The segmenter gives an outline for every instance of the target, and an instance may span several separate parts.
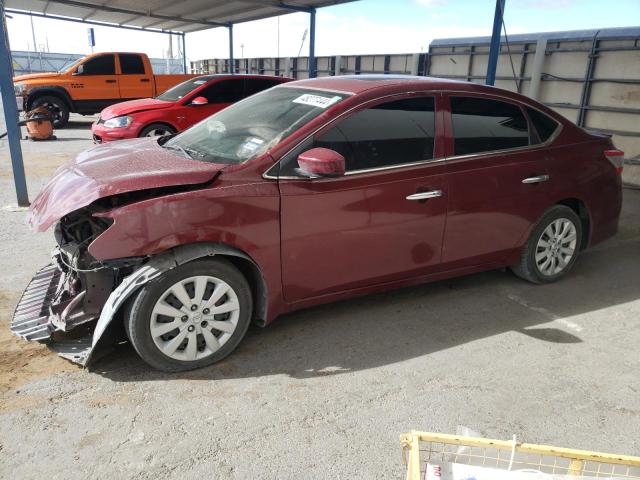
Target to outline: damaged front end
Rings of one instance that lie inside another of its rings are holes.
[[[106,263],[95,260],[88,251],[89,244],[111,225],[112,219],[95,217],[89,209],[83,209],[66,216],[56,225],[55,235],[58,246],[53,250],[52,263],[41,269],[29,283],[16,307],[10,327],[13,333],[27,340],[49,343],[50,347],[65,358],[84,365],[93,344],[93,330],[104,306],[113,291],[125,276],[129,275],[139,261],[132,259],[126,262]]]

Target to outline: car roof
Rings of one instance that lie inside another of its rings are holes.
[[[193,78],[195,79],[210,81],[216,79],[220,79],[233,78],[237,79],[242,78],[258,78],[274,80],[279,80],[284,82],[293,80],[287,77],[269,75],[251,74],[209,74],[195,77]]]
[[[286,87],[294,87],[313,88],[353,94],[359,94],[369,90],[377,89],[387,90],[391,93],[416,90],[439,90],[487,93],[510,96],[511,92],[494,87],[462,81],[442,78],[404,75],[373,74],[365,75],[352,75],[325,77],[301,80],[287,83]]]

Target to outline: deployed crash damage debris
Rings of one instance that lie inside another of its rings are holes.
[[[49,342],[56,351],[66,358],[84,364],[82,353],[90,349],[92,343],[90,329],[84,329],[84,337],[63,335],[79,326],[97,321],[103,307],[116,284],[120,282],[124,276],[131,273],[133,266],[141,260],[134,260],[116,265],[98,262],[88,253],[87,246],[111,224],[111,220],[92,217],[90,210],[84,209],[65,217],[56,225],[55,235],[58,245],[53,253],[52,262],[37,273],[26,289],[17,305],[11,327],[13,332],[27,340],[45,342]]]

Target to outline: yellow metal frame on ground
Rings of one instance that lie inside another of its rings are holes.
[[[640,457],[595,452],[500,440],[415,431],[400,436],[403,452],[403,459],[407,467],[407,480],[421,480],[427,462],[439,463],[452,462],[486,467],[518,470],[523,469],[533,469],[550,474],[599,477],[618,477],[635,480],[640,479]]]

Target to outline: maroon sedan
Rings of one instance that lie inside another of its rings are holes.
[[[106,108],[102,111],[99,118],[92,126],[93,139],[95,143],[139,137],[169,135],[182,131],[213,114],[244,98],[274,86],[291,80],[290,78],[260,75],[206,75],[193,78],[175,86],[155,98],[138,99],[119,103]]]
[[[555,281],[568,272],[582,250],[616,234],[621,204],[622,152],[614,148],[609,137],[586,132],[544,106],[521,95],[486,86],[436,79],[388,76],[329,77],[288,83],[240,101],[175,137],[148,138],[94,147],[57,172],[32,205],[29,223],[40,232],[54,225],[57,244],[53,263],[36,274],[17,307],[11,329],[28,340],[51,340],[51,348],[86,366],[97,346],[123,329],[139,355],[154,368],[173,372],[212,364],[232,352],[244,336],[251,321],[266,325],[283,313],[334,300],[506,266],[518,276],[537,284]],[[93,333],[85,341],[66,342],[64,332],[83,324]]]

